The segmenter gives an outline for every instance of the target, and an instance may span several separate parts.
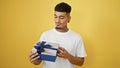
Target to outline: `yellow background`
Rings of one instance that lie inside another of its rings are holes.
[[[68,27],[82,35],[82,37],[85,44],[85,47],[88,55],[86,59],[85,60],[85,64],[80,68],[120,68],[120,0],[0,0],[0,68],[42,68],[42,65],[36,66],[30,63],[28,59],[28,56],[31,49],[39,38],[42,32],[52,28],[54,27],[54,16],[53,14],[54,10],[54,6],[58,3],[63,1],[69,3],[72,7],[72,14],[71,12],[72,19]]]

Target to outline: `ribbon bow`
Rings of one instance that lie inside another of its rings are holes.
[[[48,44],[45,45],[46,42],[42,41],[42,43],[40,42],[39,41],[36,45],[38,46],[33,46],[37,49],[37,53],[42,54],[40,53],[45,51],[44,48],[55,50],[58,50],[56,48],[52,48],[52,46]]]

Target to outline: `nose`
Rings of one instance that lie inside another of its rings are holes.
[[[60,23],[60,19],[58,18],[56,18],[55,21],[56,23]]]

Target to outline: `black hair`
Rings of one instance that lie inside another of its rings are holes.
[[[57,4],[54,9],[55,11],[62,12],[70,13],[71,11],[71,6],[64,2],[60,2],[62,3]]]

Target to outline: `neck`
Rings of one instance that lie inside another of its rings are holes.
[[[67,32],[69,30],[66,26],[65,28],[55,28],[57,31],[62,32]]]

